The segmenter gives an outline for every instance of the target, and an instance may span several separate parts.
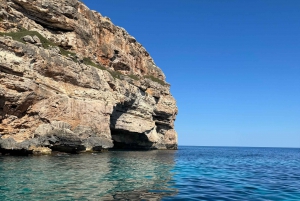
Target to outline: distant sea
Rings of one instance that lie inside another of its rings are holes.
[[[59,153],[48,156],[31,156],[27,157],[5,156],[0,156],[0,200],[83,200],[176,200],[243,201],[247,200],[252,201],[300,201],[300,149],[278,148],[246,148],[224,147],[203,147],[179,146],[179,150],[175,151],[114,151],[101,153],[72,155]]]

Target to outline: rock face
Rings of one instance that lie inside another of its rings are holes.
[[[49,1],[39,0],[32,1],[26,0],[0,0],[0,147],[1,152],[17,152],[48,153],[52,150],[57,150],[69,152],[88,151],[98,151],[111,148],[134,149],[177,149],[177,135],[174,129],[174,123],[177,112],[176,102],[170,93],[170,85],[165,82],[165,75],[155,64],[153,60],[143,46],[139,43],[122,28],[113,25],[110,19],[94,11],[89,10],[84,4],[76,0],[53,0]]]

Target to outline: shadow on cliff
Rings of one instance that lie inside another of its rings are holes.
[[[110,118],[110,126],[112,138],[114,146],[111,150],[148,150],[152,148],[153,143],[148,140],[148,138],[145,133],[141,133],[133,132],[126,130],[118,128],[118,121],[121,116],[126,113],[130,113],[130,109],[135,109],[133,105],[135,101],[136,100],[130,100],[130,101],[119,103],[115,106],[114,105],[113,111]]]

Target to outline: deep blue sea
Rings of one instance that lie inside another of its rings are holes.
[[[245,148],[223,147],[196,147],[180,146],[178,151],[116,151],[101,153],[72,155],[57,153],[50,156],[32,156],[26,157],[0,156],[0,200],[107,200],[180,200],[241,201],[268,201],[300,201],[300,149],[276,148]]]

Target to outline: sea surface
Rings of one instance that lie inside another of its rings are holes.
[[[0,200],[34,200],[168,200],[196,200],[229,201],[233,200],[244,201],[268,201],[300,201],[300,149],[276,148],[245,148],[223,147],[195,147],[181,146],[175,151],[116,151],[101,153],[72,155],[59,153],[48,156],[31,156],[27,157],[5,156],[0,156]]]

